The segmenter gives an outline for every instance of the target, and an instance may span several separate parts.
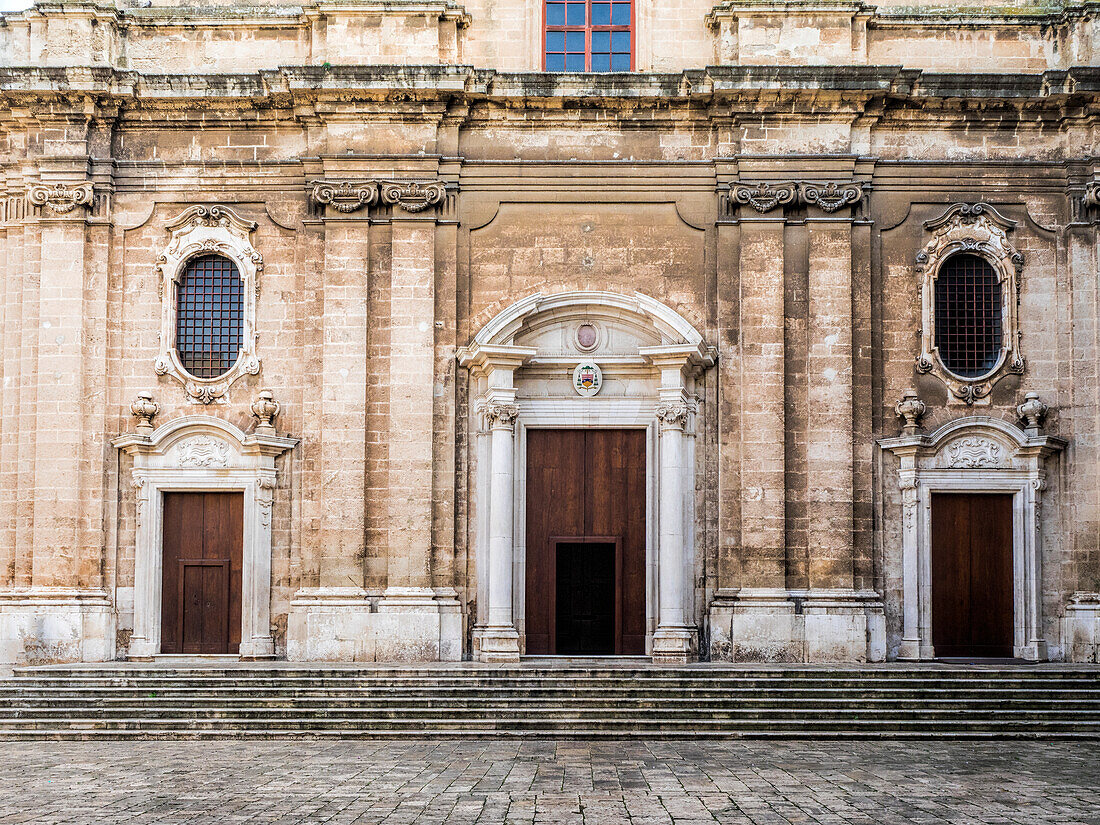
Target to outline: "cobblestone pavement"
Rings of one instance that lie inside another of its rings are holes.
[[[252,825],[319,823],[448,823],[552,823],[556,825],[660,825],[825,823],[878,825],[938,823],[1100,825],[1100,745],[1092,743],[912,743],[713,742],[367,741],[0,743],[0,822],[93,825],[160,823],[248,823]]]

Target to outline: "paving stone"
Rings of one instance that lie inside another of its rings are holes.
[[[925,825],[1100,825],[1100,746],[1092,743],[968,742],[847,742],[843,747],[807,742],[655,742],[343,741],[325,743],[279,740],[254,742],[236,741],[41,742],[0,744],[0,825],[112,825],[238,823],[253,825],[471,825],[704,825]]]

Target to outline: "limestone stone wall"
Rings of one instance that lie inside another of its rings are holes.
[[[4,183],[0,247],[0,661],[96,660],[127,654],[143,587],[138,578],[139,491],[132,486],[133,458],[110,441],[138,426],[129,405],[147,389],[159,407],[153,426],[201,414],[253,431],[252,402],[268,387],[282,406],[275,427],[299,442],[279,457],[271,513],[271,616],[276,654],[309,659],[451,659],[470,654],[485,607],[477,549],[488,504],[478,489],[481,379],[457,360],[481,329],[517,301],[537,293],[644,293],[696,330],[715,357],[691,377],[691,615],[703,657],[739,660],[862,660],[896,656],[903,642],[906,495],[897,455],[879,444],[901,432],[894,405],[911,386],[926,406],[920,433],[975,415],[1024,427],[1018,407],[1032,391],[1049,407],[1040,432],[1066,441],[1046,461],[1038,513],[1041,632],[1050,658],[1095,659],[1100,648],[1100,320],[1091,6],[973,10],[758,3],[646,7],[639,18],[634,75],[540,75],[538,4],[426,3],[188,10],[60,4],[8,15],[0,34],[0,159]],[[165,295],[156,270],[174,219],[193,205],[228,207],[246,223],[263,265],[256,294],[257,374],[244,374],[208,404],[156,368]],[[934,371],[921,373],[921,251],[953,203],[988,206],[1012,224],[1005,236],[1023,260],[1018,276],[1018,348],[1025,361],[970,405]],[[652,358],[635,386],[657,387],[666,377]],[[442,194],[429,203],[409,180]]]

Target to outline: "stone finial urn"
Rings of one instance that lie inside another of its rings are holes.
[[[130,409],[133,416],[138,419],[136,429],[138,433],[146,436],[151,435],[154,430],[153,419],[159,412],[159,405],[153,401],[152,394],[148,391],[141,391],[130,405]]]
[[[894,408],[897,416],[903,419],[902,433],[906,435],[913,435],[917,433],[920,427],[920,421],[926,409],[925,403],[920,400],[914,388],[909,388],[904,391],[902,398],[896,403]]]
[[[266,389],[261,391],[251,406],[251,412],[258,422],[256,432],[275,433],[274,421],[281,409],[280,405],[274,398],[272,391]]]

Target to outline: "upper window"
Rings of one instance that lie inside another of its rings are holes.
[[[935,323],[936,343],[943,366],[962,378],[978,378],[986,375],[996,368],[1003,348],[1002,286],[994,267],[982,257],[972,254],[954,254],[944,262],[935,283]]]
[[[597,0],[545,0],[545,18],[544,69],[550,72],[624,72],[633,70],[633,13],[631,0],[620,2]]]
[[[190,261],[177,283],[176,306],[176,349],[182,367],[195,378],[215,378],[228,372],[236,363],[242,347],[243,303],[243,285],[236,266],[230,259],[219,255],[204,255]]]

